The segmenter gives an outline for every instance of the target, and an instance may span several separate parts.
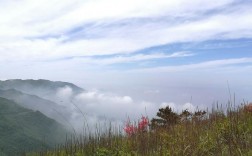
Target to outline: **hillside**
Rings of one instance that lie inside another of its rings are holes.
[[[64,124],[66,121],[62,118],[61,114],[68,115],[69,115],[69,113],[66,109],[66,108],[55,103],[49,100],[44,99],[38,96],[34,95],[27,94],[20,91],[14,89],[2,90],[0,88],[0,97],[8,99],[13,101],[21,106],[25,108],[34,110],[35,111],[39,111],[48,117],[52,118],[58,121],[59,122]]]
[[[63,142],[66,136],[67,132],[63,126],[59,124],[54,120],[47,117],[40,112],[24,108],[20,106],[14,102],[4,98],[0,98],[0,151],[1,155],[20,155],[20,152],[25,151],[31,151],[37,150],[43,148],[49,148],[54,147],[54,145],[58,143]]]
[[[71,83],[58,81],[52,81],[40,79],[38,80],[34,80],[30,79],[28,80],[14,79],[12,80],[0,81],[0,89],[2,90],[15,89],[28,94],[36,95],[42,97],[47,97],[51,95],[55,95],[59,88],[63,88],[67,86],[71,88],[74,94],[77,94],[84,91],[85,90]]]
[[[82,125],[76,119],[82,120],[83,116],[79,112],[76,107],[72,102],[75,97],[81,93],[85,92],[85,90],[71,83],[66,82],[43,80],[24,80],[17,79],[13,80],[0,81],[0,97],[8,99],[13,101],[22,107],[36,111],[38,111],[62,124],[73,131],[77,131],[82,132]]]

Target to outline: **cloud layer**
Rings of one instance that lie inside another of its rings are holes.
[[[78,132],[81,132],[87,123],[90,128],[94,128],[97,124],[101,124],[105,122],[111,122],[115,124],[123,126],[129,117],[132,121],[136,121],[140,119],[142,115],[147,116],[150,118],[155,117],[157,112],[159,108],[163,108],[169,105],[174,111],[179,113],[183,110],[188,109],[193,112],[196,108],[190,103],[186,103],[181,105],[170,102],[156,103],[151,102],[134,100],[131,96],[121,96],[110,93],[103,92],[96,90],[83,92],[79,94],[75,95],[72,90],[68,85],[63,88],[59,88],[55,96],[52,100],[60,105],[60,107],[64,108],[64,112],[60,112],[58,113],[68,114],[66,118],[59,120],[62,122],[68,126],[69,122]],[[64,123],[64,120],[68,121]]]
[[[154,46],[171,43],[184,42],[195,42],[213,39],[227,39],[248,38],[252,38],[252,23],[250,19],[252,18],[251,3],[244,1],[237,2],[233,0],[211,1],[207,1],[193,0],[189,2],[184,0],[174,1],[147,1],[140,0],[136,1],[130,0],[125,1],[107,0],[89,1],[69,0],[61,1],[57,0],[49,1],[46,0],[35,2],[28,0],[22,1],[15,1],[1,2],[0,13],[1,24],[0,29],[0,46],[1,60],[9,60],[13,61],[22,60],[39,60],[81,56],[90,56],[116,54],[132,53],[138,50]]]

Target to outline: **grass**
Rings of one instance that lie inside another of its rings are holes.
[[[79,137],[73,136],[66,140],[65,145],[60,145],[53,150],[48,151],[43,149],[39,152],[26,154],[28,156],[38,156],[42,155],[49,156],[139,156],[172,156],[177,155],[181,156],[202,155],[206,156],[211,155],[234,155],[234,156],[238,155],[243,156],[252,155],[252,111],[245,109],[249,107],[243,107],[237,108],[228,108],[224,111],[220,109],[214,110],[205,114],[190,113],[186,115],[182,113],[178,116],[178,121],[173,124],[163,124],[156,125],[154,129],[152,124],[147,131],[139,131],[130,136],[124,134],[122,129],[120,128],[109,126],[105,131],[101,131],[97,127],[96,133],[88,134]]]

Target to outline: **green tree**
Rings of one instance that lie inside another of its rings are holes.
[[[178,123],[179,121],[179,115],[177,113],[173,112],[171,108],[168,106],[164,108],[160,108],[159,111],[158,113],[157,111],[157,117],[159,118],[153,118],[151,121],[151,125],[150,125],[152,129],[154,129],[160,127],[166,128],[174,125]]]

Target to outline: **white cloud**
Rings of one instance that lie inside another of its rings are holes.
[[[78,131],[82,130],[84,125],[82,124],[88,124],[91,128],[97,124],[112,121],[113,123],[122,124],[129,118],[134,121],[136,121],[140,119],[142,115],[147,116],[150,118],[156,117],[156,112],[157,114],[159,108],[169,106],[176,112],[179,113],[183,110],[187,109],[190,111],[195,111],[195,106],[190,103],[186,103],[182,105],[177,104],[173,103],[166,103],[164,102],[160,104],[144,101],[135,101],[132,97],[128,96],[121,96],[110,93],[101,92],[97,90],[83,92],[79,94],[75,95],[71,97],[67,95],[73,95],[71,90],[67,86],[63,88],[59,88],[55,97],[59,97],[58,95],[65,95],[60,97],[61,100],[66,100],[59,104],[64,106],[64,111],[67,111],[69,115],[68,115],[67,119],[74,127]],[[70,99],[66,99],[67,96]]]
[[[69,102],[69,100],[73,94],[73,91],[71,87],[67,86],[66,86],[62,88],[58,88],[58,90],[55,97],[57,99],[55,99],[60,105],[59,101]]]
[[[41,0],[36,2],[29,0],[25,0],[21,1],[13,1],[5,2],[0,9],[1,14],[0,18],[2,19],[4,25],[14,27],[23,28],[19,30],[22,32],[24,28],[21,26],[36,26],[31,28],[31,32],[44,33],[58,33],[70,29],[74,26],[81,24],[84,22],[102,20],[113,19],[117,19],[137,17],[147,17],[165,15],[179,16],[183,16],[188,13],[196,13],[200,11],[203,11],[212,9],[221,8],[233,2],[233,0],[211,1],[206,1],[203,3],[199,0],[193,0],[189,2],[185,0],[175,1],[170,1],[162,0],[156,1],[152,0],[147,2],[144,0],[98,0],[94,1],[66,0],[62,1],[58,0]]]
[[[102,93],[96,92],[98,91],[94,91],[92,92],[85,92],[80,94],[75,97],[74,102],[78,104],[78,106],[83,109],[85,113],[93,115],[93,114],[107,117],[109,119],[119,120],[123,120],[127,118],[127,116],[128,116],[134,119],[137,119],[140,115],[145,113],[145,108],[147,112],[152,112],[150,115],[153,115],[152,109],[155,108],[154,104],[148,102],[142,101],[135,101],[129,96],[121,96],[113,95]]]
[[[37,1],[26,0],[22,1],[17,1],[1,2],[0,13],[0,46],[1,60],[36,60],[52,58],[61,58],[75,56],[85,56],[127,53],[153,46],[170,43],[193,41],[199,41],[218,38],[248,38],[252,37],[252,22],[250,21],[252,13],[249,4],[230,5],[234,2],[233,0],[213,1],[207,1],[193,0],[189,2],[185,0],[175,1],[170,1],[164,0],[156,1],[152,0],[147,2],[143,0],[134,1],[132,0],[109,0],[83,1],[77,0],[69,1],[49,0]],[[72,30],[83,27],[84,33],[78,39],[72,38]],[[85,27],[90,23],[94,25],[85,30]],[[89,33],[90,38],[86,38],[85,33]],[[215,12],[211,10],[224,10]],[[213,12],[208,15],[207,12]],[[140,20],[147,19],[144,21]]]
[[[56,120],[62,122],[68,126],[69,122],[79,133],[85,127],[84,123],[89,125],[90,128],[94,128],[95,125],[99,123],[110,122],[110,121],[114,123],[121,124],[125,122],[128,117],[136,121],[141,118],[141,115],[148,115],[149,117],[153,117],[158,109],[157,105],[154,103],[143,101],[135,101],[132,97],[128,96],[121,96],[110,93],[101,92],[97,90],[83,92],[79,94],[73,94],[71,87],[67,86],[63,88],[59,88],[55,94],[55,98],[52,96],[48,98],[58,103],[59,107],[65,109],[59,109],[55,108],[60,114],[64,115],[68,114],[66,118],[62,119],[57,116]]]
[[[160,108],[164,108],[168,106],[172,109],[172,110],[177,111],[176,108],[175,103],[171,102],[168,103],[164,102],[162,104],[161,102]]]
[[[196,110],[195,106],[191,103],[186,103],[182,106],[182,110],[187,110],[191,112],[194,112]]]
[[[171,54],[160,53],[146,54],[127,55],[123,55],[115,56],[104,58],[92,58],[88,57],[82,58],[74,58],[74,61],[81,62],[89,64],[102,65],[108,65],[120,63],[128,63],[132,62],[145,61],[155,59],[170,58],[185,57],[192,56],[195,54],[188,52],[175,52]]]
[[[138,70],[132,70],[128,72],[132,72],[168,72],[188,71],[191,71],[196,69],[199,70],[203,70],[214,69],[222,67],[222,68],[230,66],[239,64],[252,63],[252,58],[236,58],[234,59],[230,59],[216,60],[208,61],[197,63],[183,65],[171,66],[158,67],[142,69]]]
[[[190,102],[180,105],[176,104],[172,102],[166,103],[167,102],[163,102],[160,106],[160,108],[164,108],[168,106],[174,111],[179,113],[183,111],[183,110],[187,110],[191,112],[193,112],[197,109],[196,108],[192,103],[188,103]]]

